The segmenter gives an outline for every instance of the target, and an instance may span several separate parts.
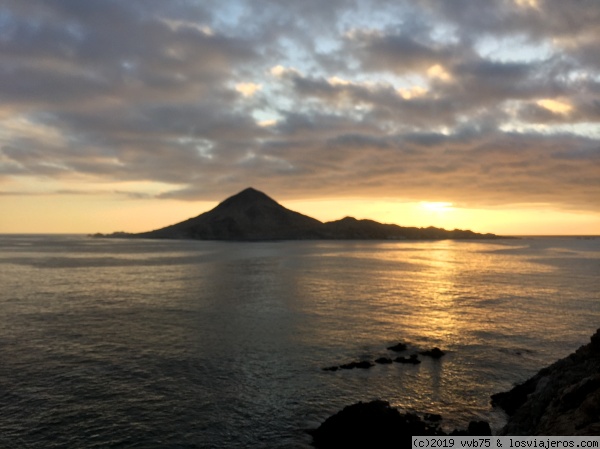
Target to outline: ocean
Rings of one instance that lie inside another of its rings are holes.
[[[584,344],[600,325],[600,239],[532,238],[480,241],[347,241],[231,242],[94,239],[75,235],[2,235],[0,239],[0,448],[310,448],[311,437],[305,431],[318,426],[326,417],[357,401],[384,399],[402,410],[442,414],[445,428],[463,427],[472,419],[487,419],[496,430],[505,422],[503,413],[490,407],[490,395],[507,389]],[[407,355],[437,346],[447,352],[439,361],[420,355],[420,365],[394,364],[354,370],[324,371],[323,367],[396,355],[385,348],[400,341],[408,343]]]

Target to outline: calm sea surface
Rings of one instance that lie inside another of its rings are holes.
[[[345,405],[381,397],[402,409],[442,414],[447,427],[463,425],[471,419],[487,419],[496,427],[502,425],[503,415],[489,407],[489,395],[511,387],[586,342],[600,324],[600,239],[532,239],[471,242],[320,242],[238,243],[182,241],[105,240],[74,236],[0,236],[0,448],[308,448],[311,440],[305,432]],[[378,365],[368,370],[322,371],[322,367],[392,355],[385,347],[400,341],[409,342],[409,353],[438,346],[449,353],[438,361],[423,357],[421,365]]]

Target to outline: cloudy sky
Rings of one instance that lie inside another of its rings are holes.
[[[263,191],[289,207],[325,221],[350,215],[407,225],[454,227],[513,234],[600,233],[600,2],[596,0],[246,0],[0,0],[0,232],[101,232],[149,230],[198,214],[249,185]]]

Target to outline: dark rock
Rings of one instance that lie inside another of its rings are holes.
[[[510,417],[507,423],[500,432],[501,435],[600,435],[600,328],[591,338],[590,343],[582,346],[570,355],[541,370],[531,378],[507,392],[499,393],[492,396],[492,405],[502,407]]]
[[[329,367],[326,367],[322,368],[322,370],[327,371],[336,371],[340,368],[337,366],[333,366]]]
[[[389,364],[393,363],[392,359],[390,358],[385,357],[381,357],[377,359],[376,358],[375,363],[382,364]]]
[[[376,365],[375,364],[369,361],[362,361],[360,362],[356,362],[355,364],[356,368],[367,369],[372,367]]]
[[[376,400],[366,403],[361,402],[346,407],[326,420],[316,429],[311,431],[314,446],[320,449],[360,447],[384,449],[391,448],[411,448],[413,435],[432,436],[443,436],[448,435],[440,429],[439,424],[442,416],[431,414],[425,415],[425,421],[413,413],[401,413],[396,409],[391,407],[387,401]],[[488,423],[480,421],[470,423],[467,430],[453,431],[452,435],[466,435],[470,436],[491,435],[491,430]]]
[[[449,434],[452,436],[491,436],[492,432],[489,424],[485,421],[471,421],[468,426],[467,430],[454,430]]]
[[[392,351],[399,352],[405,351],[407,349],[407,345],[404,343],[401,342],[397,344],[389,347],[387,347],[387,349]]]
[[[600,387],[600,375],[595,375],[586,378],[576,384],[571,386],[565,390],[559,401],[561,410],[564,411],[570,410],[580,406],[584,400],[585,400],[591,395],[595,393]]]
[[[427,421],[432,422],[438,422],[442,420],[442,416],[438,414],[433,414],[427,413],[424,415],[424,419]]]
[[[419,353],[422,355],[431,357],[435,359],[438,359],[445,355],[445,352],[441,350],[437,347],[435,347],[430,350],[422,351]]]
[[[344,369],[355,369],[353,368],[367,369],[372,367],[376,365],[375,364],[369,361],[361,361],[359,362],[351,362],[347,364],[340,365],[339,368]]]
[[[590,343],[589,347],[591,351],[600,352],[600,329],[598,329],[596,333],[590,337]]]
[[[491,436],[492,432],[489,423],[485,421],[471,421],[468,426],[467,433],[471,436]]]
[[[402,414],[396,409],[391,407],[387,401],[376,400],[368,403],[361,402],[346,407],[341,411],[330,417],[312,432],[314,446],[321,449],[335,448],[365,447],[382,449],[411,447],[412,435],[445,435],[435,426],[431,426],[423,421],[415,414],[410,413]]]
[[[491,395],[491,401],[492,405],[503,409],[508,415],[512,415],[519,407],[525,403],[529,394],[535,390],[536,382],[528,381],[524,383],[516,385],[513,389],[508,392],[503,392]]]

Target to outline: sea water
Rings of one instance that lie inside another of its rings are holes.
[[[496,429],[503,424],[504,414],[490,407],[490,395],[507,389],[584,344],[600,325],[600,239],[553,238],[483,241],[373,242],[361,241],[225,242],[94,239],[81,236],[0,235],[0,448],[308,448],[312,438],[305,432],[348,404],[380,398],[403,410],[442,414],[445,428],[465,426],[471,419],[487,419]],[[439,346],[447,354],[437,361],[422,355],[420,365],[393,364],[353,370],[323,371],[323,367],[396,355],[385,348],[400,341],[408,343],[407,355]]]

